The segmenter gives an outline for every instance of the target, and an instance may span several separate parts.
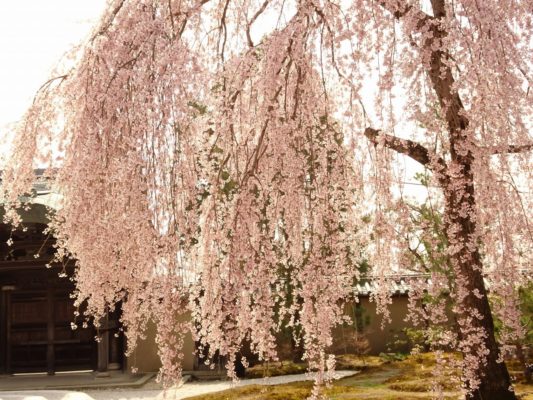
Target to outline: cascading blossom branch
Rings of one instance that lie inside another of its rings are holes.
[[[276,333],[283,324],[302,330],[305,356],[321,384],[334,364],[327,354],[334,326],[343,320],[343,302],[351,294],[363,245],[373,238],[367,254],[380,289],[372,295],[384,314],[390,299],[389,276],[405,268],[399,249],[410,222],[408,208],[402,197],[404,176],[397,170],[399,154],[420,163],[438,192],[445,249],[430,281],[412,281],[411,305],[418,306],[427,293],[437,298],[445,292],[453,305],[451,320],[439,301],[412,313],[413,321],[433,322],[447,328],[432,339],[437,349],[447,346],[463,352],[463,386],[470,399],[515,399],[505,364],[501,363],[485,283],[490,283],[490,292],[509,301],[498,302],[495,311],[507,325],[506,336],[515,340],[520,334],[515,285],[531,274],[531,148],[532,4],[530,0],[333,1],[149,0],[112,1],[95,30],[80,52],[75,67],[45,83],[19,127],[13,154],[1,179],[7,219],[18,224],[19,195],[31,192],[34,166],[46,164],[53,187],[63,198],[50,227],[57,239],[57,257],[76,260],[76,303],[87,302],[87,315],[99,317],[120,301],[130,352],[151,318],[157,323],[163,379],[179,377],[183,336],[190,327],[204,352],[227,356],[229,373],[244,342],[262,359],[276,359]],[[176,323],[179,316],[191,312],[192,324]]]
[[[261,43],[226,55],[224,64],[208,50],[225,45],[219,43],[195,44],[204,31],[200,4],[174,4],[175,8],[147,2],[120,2],[110,9],[86,46],[77,66],[37,97],[26,123],[41,126],[41,121],[61,121],[62,129],[48,122],[50,130],[21,128],[36,144],[40,137],[52,136],[65,155],[50,173],[54,190],[62,195],[61,207],[52,215],[51,229],[57,238],[59,258],[69,257],[76,261],[76,303],[87,302],[87,314],[98,319],[119,301],[130,352],[151,318],[158,326],[157,340],[163,365],[162,377],[167,380],[179,378],[183,335],[191,326],[177,323],[180,314],[192,313],[197,341],[227,357],[231,376],[236,355],[246,341],[262,360],[276,359],[275,335],[284,320],[303,329],[305,355],[322,380],[331,364],[326,349],[332,342],[332,328],[342,320],[342,301],[350,294],[357,271],[357,231],[353,217],[358,183],[344,135],[331,113],[331,104],[324,94],[311,49],[316,45],[317,27],[308,9],[298,9],[284,29],[272,34]],[[8,204],[15,208],[19,205],[15,193],[29,192],[27,188],[15,186],[22,174],[27,174],[26,186],[31,187],[32,163],[39,146],[20,143],[16,149],[25,148],[25,163],[17,163],[23,153],[16,152],[10,162],[16,167],[4,176],[4,192],[13,194]],[[294,303],[288,304],[283,296],[286,285],[294,287]],[[206,5],[206,14],[220,20],[222,11]],[[56,95],[62,105],[60,112],[47,100]]]

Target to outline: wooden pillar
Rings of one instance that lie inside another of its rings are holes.
[[[120,358],[120,345],[119,328],[118,320],[114,319],[109,321],[108,339],[109,341],[109,361],[108,370],[117,370],[121,369]]]
[[[55,375],[55,350],[54,346],[55,336],[55,326],[54,303],[54,290],[50,284],[47,289],[47,334],[47,375]]]
[[[6,292],[5,299],[6,321],[6,352],[5,360],[6,366],[6,373],[10,375],[12,371],[11,364],[11,321],[12,317],[11,304],[11,292]]]
[[[0,292],[0,374],[5,374],[7,371],[7,356],[8,340],[7,325],[10,314],[7,309],[7,299],[9,295],[9,290],[13,290],[11,286],[2,286]]]
[[[109,346],[108,323],[108,316],[106,315],[100,322],[100,326],[98,332],[98,337],[97,352],[98,356],[97,363],[97,372],[96,377],[109,377],[110,375],[108,371],[109,357]]]

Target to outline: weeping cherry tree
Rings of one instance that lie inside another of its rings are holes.
[[[22,194],[31,193],[35,167],[46,167],[53,190],[62,196],[49,228],[57,240],[57,259],[75,260],[76,304],[87,303],[87,316],[101,317],[119,301],[130,352],[150,319],[155,320],[164,381],[180,377],[183,339],[189,330],[211,357],[217,351],[227,359],[229,374],[244,342],[263,360],[276,360],[276,334],[283,324],[301,329],[305,360],[318,372],[315,398],[334,367],[334,357],[328,354],[334,326],[344,321],[343,304],[352,293],[361,257],[368,258],[379,289],[371,296],[387,320],[391,276],[410,268],[401,256],[409,215],[403,196],[408,169],[424,170],[443,214],[446,267],[429,271],[432,278],[411,282],[412,315],[446,327],[429,336],[435,349],[455,349],[461,353],[462,386],[468,399],[515,399],[501,349],[495,339],[492,312],[505,322],[509,338],[522,335],[515,287],[531,273],[531,162],[532,0],[349,0],[345,1],[315,0],[119,0],[110,2],[97,27],[73,57],[73,66],[62,70],[43,85],[17,129],[13,152],[2,177],[1,195],[6,205],[6,220],[17,225]],[[452,317],[444,309],[444,301],[417,308],[426,293],[453,299]],[[487,288],[506,300],[490,313]],[[178,315],[191,314],[192,323],[178,323]],[[292,288],[290,303],[286,298],[287,278]]]

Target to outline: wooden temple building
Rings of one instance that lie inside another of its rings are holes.
[[[83,310],[77,310],[70,295],[74,290],[74,284],[71,279],[73,268],[67,265],[50,264],[55,250],[53,237],[43,233],[47,225],[47,206],[38,202],[30,205],[29,209],[22,211],[22,225],[15,230],[9,225],[0,223],[0,374],[14,374],[44,372],[52,375],[60,371],[96,370],[103,374],[109,369],[122,369],[126,367],[123,348],[123,340],[119,330],[118,315],[110,315],[107,321],[103,321],[103,329],[97,331],[92,323],[84,323],[82,317],[75,317],[75,311],[81,314]],[[36,185],[37,194],[44,200],[49,200],[49,191],[42,185]],[[3,220],[4,209],[0,206],[0,222]]]
[[[157,352],[155,337],[155,326],[149,323],[145,339],[140,342],[130,358],[125,356],[125,342],[120,328],[119,311],[109,315],[106,320],[100,322],[101,329],[97,330],[91,322],[87,324],[81,316],[83,310],[76,310],[71,295],[75,288],[72,279],[73,265],[59,265],[51,263],[55,250],[53,237],[44,233],[48,222],[47,211],[56,208],[54,202],[57,198],[40,178],[43,171],[36,171],[37,182],[34,186],[36,195],[21,213],[23,224],[14,231],[11,226],[2,223],[4,211],[0,202],[0,374],[46,373],[50,375],[63,371],[95,371],[97,375],[106,376],[110,370],[129,371],[133,366],[140,372],[156,372],[161,365]],[[372,288],[367,281],[354,288],[360,294],[360,301],[357,306],[360,310],[364,309],[364,333],[369,339],[370,352],[376,354],[387,350],[387,344],[408,325],[404,320],[407,313],[407,287],[399,284],[390,311],[395,316],[393,324],[382,331],[380,327],[380,317],[376,317],[375,304],[368,300]],[[205,369],[194,353],[195,345],[191,336],[185,342],[183,352],[185,358],[183,367],[185,371]],[[345,336],[340,330],[338,336]]]

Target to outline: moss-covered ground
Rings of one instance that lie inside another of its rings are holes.
[[[456,390],[457,374],[452,370],[441,374],[436,378],[434,374],[435,361],[433,355],[429,353],[415,356],[410,356],[400,361],[393,361],[377,357],[339,356],[336,369],[352,369],[360,371],[357,375],[336,381],[328,388],[323,391],[326,397],[332,400],[353,400],[357,399],[380,400],[414,400],[434,398],[433,388],[436,382],[441,385],[445,399],[456,399],[461,398],[460,393]],[[260,385],[245,386],[207,395],[192,397],[188,400],[304,400],[310,395],[313,385],[311,381],[272,386]],[[275,376],[305,372],[305,365],[288,362],[284,362],[250,368],[247,372],[247,377]],[[516,375],[515,389],[521,400],[533,400],[533,386],[522,383],[519,375]],[[511,370],[515,366],[511,364]]]

